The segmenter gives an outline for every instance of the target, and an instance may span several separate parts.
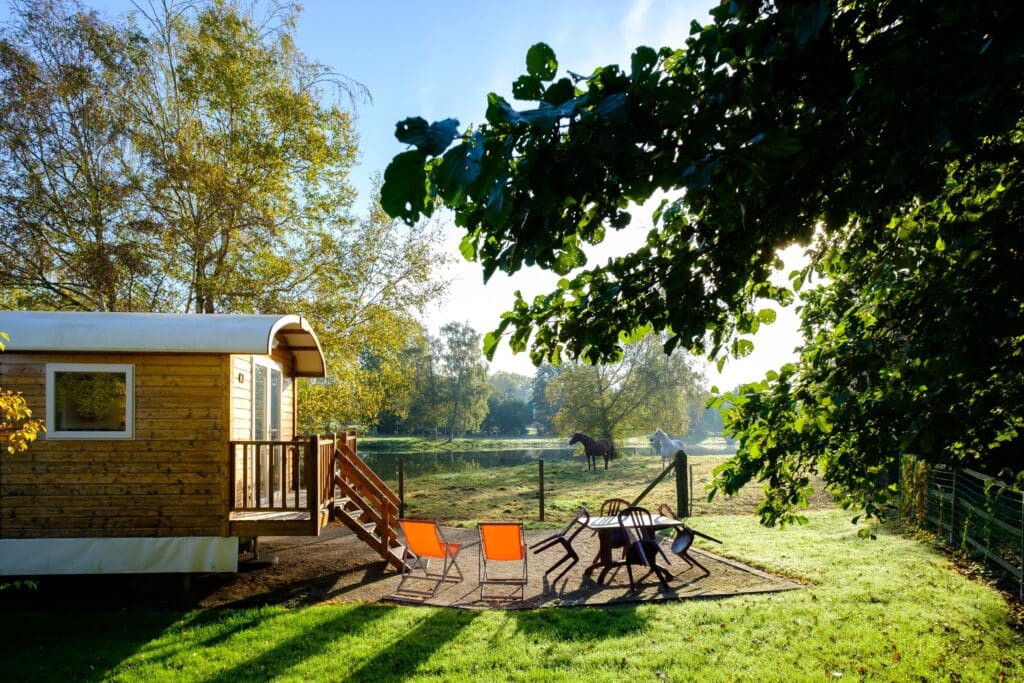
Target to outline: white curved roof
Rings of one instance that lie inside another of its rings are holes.
[[[210,353],[270,354],[275,345],[275,339],[283,340],[285,348],[294,355],[295,376],[325,377],[325,362],[319,342],[309,322],[297,315],[172,314],[154,313],[0,311],[0,331],[6,332],[11,339],[6,344],[7,352],[30,351],[92,352]]]

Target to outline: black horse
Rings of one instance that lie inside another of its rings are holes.
[[[575,432],[569,441],[570,446],[578,443],[582,443],[584,447],[584,453],[587,460],[587,470],[596,469],[597,456],[603,456],[606,471],[608,468],[609,460],[614,459],[616,455],[615,447],[611,440],[604,438],[596,440],[580,432]]]

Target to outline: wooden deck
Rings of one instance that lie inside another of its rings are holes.
[[[334,502],[335,440],[355,440],[354,434],[317,436],[291,441],[232,441],[229,445],[229,458],[232,475],[232,504],[228,515],[229,533],[240,536],[317,536],[329,519],[330,509]]]

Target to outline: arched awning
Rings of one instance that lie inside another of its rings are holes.
[[[0,329],[11,337],[6,344],[8,352],[44,352],[180,353],[269,354],[276,348],[293,354],[295,376],[324,377],[326,370],[324,356],[319,342],[309,322],[297,315],[167,314],[155,313],[0,311]]]

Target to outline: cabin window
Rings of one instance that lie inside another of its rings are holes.
[[[46,439],[133,439],[134,366],[121,364],[46,364]]]

